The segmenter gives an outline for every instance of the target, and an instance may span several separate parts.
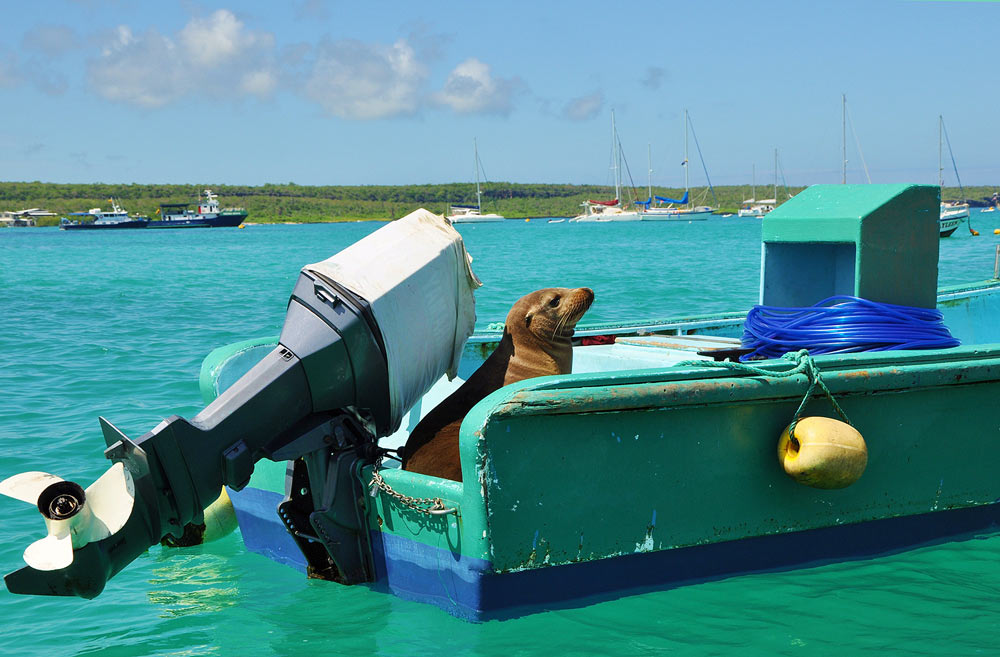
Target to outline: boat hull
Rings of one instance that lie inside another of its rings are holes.
[[[449,221],[454,224],[473,223],[493,223],[506,221],[504,217],[496,214],[488,214],[484,215],[455,215],[447,217]]]
[[[714,208],[704,207],[687,209],[681,208],[659,210],[654,208],[640,214],[643,221],[692,221],[705,220],[714,212]]]
[[[110,230],[133,229],[143,229],[148,227],[149,221],[145,220],[132,220],[113,223],[68,223],[59,225],[61,230]]]
[[[621,212],[619,213],[608,213],[586,214],[573,217],[569,222],[578,223],[597,223],[620,222],[630,222],[639,221],[642,219],[639,213],[635,212]]]
[[[742,314],[650,323],[646,328],[662,334],[575,348],[573,374],[528,380],[502,388],[479,403],[463,421],[460,442],[464,483],[390,469],[382,470],[385,481],[397,491],[415,497],[438,497],[459,516],[426,517],[382,493],[368,500],[366,511],[376,571],[375,588],[438,606],[465,619],[513,616],[546,607],[586,604],[596,596],[618,596],[637,591],[738,574],[875,555],[998,529],[1000,485],[993,472],[1000,457],[993,400],[1000,394],[1000,344],[935,351],[876,352],[816,358],[826,383],[869,444],[869,465],[859,482],[837,492],[803,487],[784,474],[776,456],[778,436],[792,418],[809,384],[804,375],[766,380],[697,366],[667,367],[698,356],[695,351],[739,335]],[[305,563],[273,510],[282,493],[285,465],[260,462],[248,487],[232,496],[248,548],[303,570]],[[1000,314],[1000,285],[994,283],[943,290],[938,303],[953,334],[971,343],[1000,340],[999,323],[982,320]],[[467,377],[488,351],[492,337],[474,339],[467,344],[459,377]],[[580,329],[578,337],[635,333],[636,326]],[[831,415],[828,402],[816,399],[806,409],[806,415]],[[209,358],[202,370],[217,376],[226,369]],[[957,424],[953,408],[967,409]],[[581,494],[581,473],[585,473],[587,494]]]
[[[157,229],[170,228],[195,228],[218,227],[236,227],[242,224],[248,215],[245,211],[236,213],[221,213],[215,216],[207,215],[193,215],[189,217],[169,218],[149,221],[149,228]]]
[[[947,237],[953,234],[960,225],[969,218],[969,209],[967,205],[949,206],[942,204],[939,222],[940,237]]]

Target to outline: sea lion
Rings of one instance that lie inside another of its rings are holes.
[[[412,431],[402,452],[403,469],[462,482],[459,448],[459,430],[462,421],[470,409],[487,395],[505,385],[531,377],[569,373],[572,368],[572,335],[576,324],[593,302],[594,294],[590,288],[546,288],[527,294],[514,304],[506,318],[503,336],[497,348],[466,382],[425,416]]]

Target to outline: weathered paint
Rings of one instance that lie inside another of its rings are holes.
[[[486,475],[486,501],[493,566],[497,572],[539,567],[530,539],[536,529],[545,541],[550,564],[570,563],[580,558],[579,535],[587,535],[586,559],[609,557],[633,552],[637,544],[646,545],[651,509],[662,509],[660,524],[651,535],[657,550],[994,502],[1000,495],[1000,483],[994,475],[994,464],[1000,461],[1000,411],[992,401],[1000,392],[1000,347],[993,349],[970,349],[926,355],[906,353],[900,365],[867,368],[867,376],[858,377],[830,362],[825,379],[871,447],[869,467],[860,481],[843,491],[821,491],[800,486],[784,475],[774,455],[778,435],[791,419],[807,387],[806,378],[774,379],[751,378],[632,383],[615,387],[565,378],[568,389],[551,380],[507,387],[476,407],[463,426],[462,445],[464,463],[479,457],[477,465]],[[954,447],[955,407],[963,407],[962,449]],[[828,401],[815,397],[805,413],[833,416]],[[845,367],[883,358],[861,355],[846,359]],[[485,449],[465,429],[480,425]]]
[[[396,470],[383,470],[384,479],[399,492],[416,497],[439,497],[458,514],[431,518],[407,509],[383,493],[366,499],[380,586],[406,598],[430,601],[460,615],[476,617],[483,610],[594,593],[602,587],[637,586],[683,580],[696,564],[699,576],[867,553],[982,527],[992,521],[1000,489],[991,470],[1000,455],[1000,418],[994,401],[1000,391],[1000,350],[993,345],[940,351],[867,353],[816,358],[827,382],[869,444],[870,466],[858,482],[842,491],[820,491],[797,485],[782,472],[774,446],[808,386],[804,376],[777,379],[745,376],[701,367],[663,367],[540,378],[502,388],[473,409],[462,427],[463,482],[452,482]],[[942,290],[941,305],[952,331],[1000,340],[1000,323],[982,321],[1000,312],[1000,287],[995,282]],[[247,546],[281,560],[280,537],[265,545],[254,541],[274,500],[267,498],[260,513],[241,525]],[[283,478],[283,464],[260,463],[250,485],[274,489]],[[487,352],[482,337],[468,344],[462,370],[472,371]],[[740,324],[723,315],[710,330],[736,335]],[[817,394],[806,413],[834,416],[828,402]],[[594,334],[630,332],[626,327],[589,327]],[[679,321],[659,324],[685,334],[692,327]],[[757,365],[775,370],[789,365],[774,361]],[[830,532],[837,531],[837,551],[829,546]],[[712,554],[727,561],[709,567]],[[773,553],[791,546],[795,554]]]

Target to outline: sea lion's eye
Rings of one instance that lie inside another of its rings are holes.
[[[549,302],[549,306],[554,308],[558,306],[560,302],[560,297],[556,296]]]

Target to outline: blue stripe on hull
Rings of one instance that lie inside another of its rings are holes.
[[[464,556],[448,550],[424,544],[396,535],[373,531],[371,536],[376,575],[375,589],[389,592],[403,599],[431,603],[461,618],[476,619],[484,606],[481,596],[482,584],[488,575],[491,564],[485,560]]]
[[[291,566],[299,571],[306,572],[306,562],[304,556],[278,516],[277,507],[283,499],[282,494],[260,489],[247,487],[238,492],[228,490],[235,512],[244,543],[248,550],[261,554],[279,563]]]
[[[404,599],[434,604],[456,616],[471,620],[510,617],[550,608],[577,606],[640,592],[748,573],[786,569],[882,555],[919,546],[1000,530],[1000,503],[846,525],[635,554],[500,574],[491,573],[491,563],[391,534],[373,531],[371,535],[377,582],[372,587]],[[283,496],[274,492],[248,488],[231,495],[246,548],[305,572],[305,563],[302,554],[277,517],[276,508]]]
[[[488,565],[435,548],[397,537],[381,542],[373,541],[388,578],[388,589],[402,598],[432,603],[459,617],[474,620],[511,617],[548,608],[573,607],[641,592],[755,572],[782,570],[846,560],[867,558],[1000,529],[1000,503],[982,506],[833,527],[701,545],[500,574],[487,573]],[[479,582],[467,580],[464,574],[477,571],[483,574]],[[404,583],[393,580],[397,572],[406,578]]]

